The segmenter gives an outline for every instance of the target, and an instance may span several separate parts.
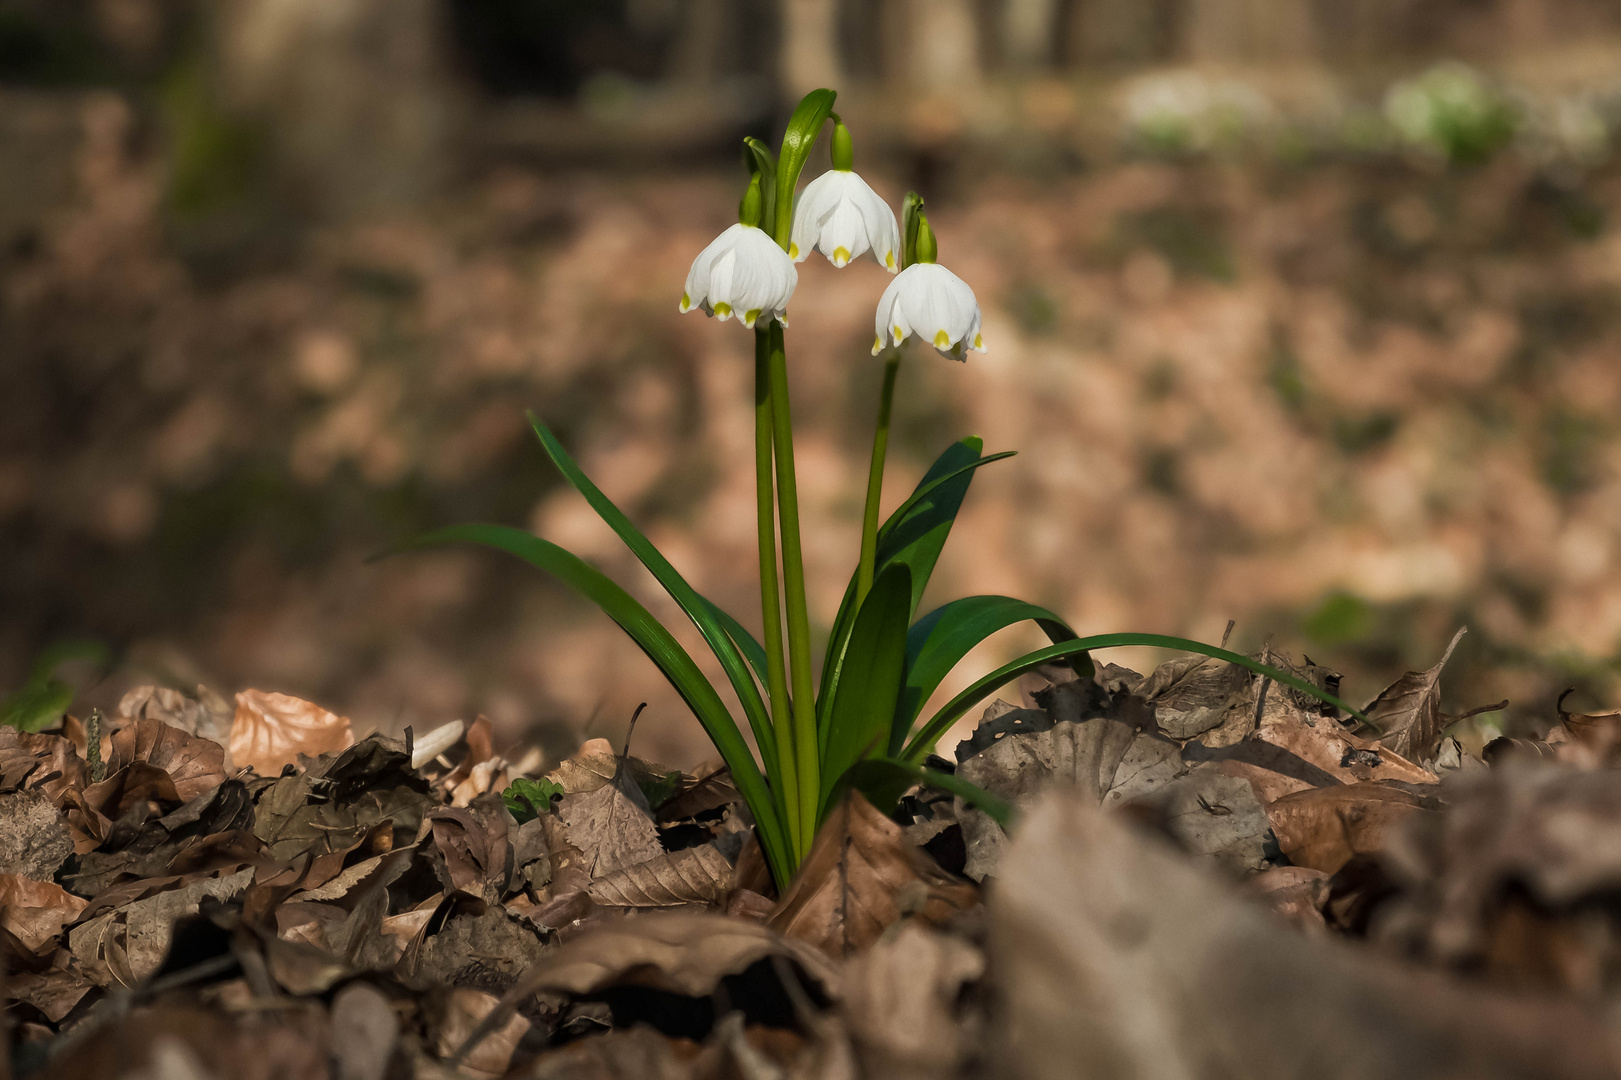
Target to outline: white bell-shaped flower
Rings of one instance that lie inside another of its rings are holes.
[[[820,250],[835,266],[841,268],[868,251],[893,274],[898,268],[900,238],[895,213],[856,172],[836,168],[818,176],[806,186],[795,204],[789,253],[796,263],[804,261],[813,250]]]
[[[880,297],[875,320],[876,334],[872,351],[875,356],[888,344],[898,345],[912,333],[929,342],[945,357],[965,361],[967,350],[987,352],[981,332],[981,312],[972,289],[951,271],[933,262],[919,262],[904,268]]]
[[[797,271],[790,257],[761,228],[734,223],[696,257],[689,272],[679,309],[683,314],[697,307],[723,321],[735,315],[744,326],[752,328],[759,318],[776,319],[786,328],[785,308],[797,285]]]

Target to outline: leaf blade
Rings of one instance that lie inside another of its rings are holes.
[[[906,635],[911,589],[910,568],[897,563],[878,576],[855,619],[850,639],[850,659],[828,711],[827,737],[823,752],[823,776],[827,778],[818,817],[825,814],[832,789],[831,780],[871,753],[885,749],[905,666]]]
[[[641,604],[599,570],[558,545],[512,527],[492,525],[460,525],[437,529],[410,540],[398,550],[405,551],[456,543],[470,543],[506,552],[547,572],[595,604],[626,631],[688,704],[731,770],[735,782],[754,812],[774,868],[788,880],[787,842],[770,788],[730,713],[701,671],[671,634]]]

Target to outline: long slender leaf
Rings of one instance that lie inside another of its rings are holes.
[[[714,606],[696,592],[636,526],[590,480],[549,429],[530,412],[530,422],[550,458],[564,476],[654,576],[697,627],[724,670],[741,704],[766,762],[776,761],[775,733],[758,687],[750,675],[737,646],[714,614]]]
[[[889,517],[879,531],[874,576],[893,563],[905,563],[911,571],[913,588],[910,609],[914,614],[977,467],[1007,456],[1008,452],[981,458],[982,440],[971,436],[951,445],[939,456],[908,499]],[[856,611],[856,577],[853,573],[832,628],[824,661],[818,705],[818,723],[824,750],[828,715],[825,707],[833,698],[847,652],[849,637]]]
[[[1045,664],[1096,649],[1129,646],[1148,646],[1196,653],[1227,661],[1260,674],[1281,685],[1291,687],[1336,707],[1365,722],[1365,714],[1337,697],[1289,673],[1270,667],[1241,654],[1185,638],[1156,634],[1119,633],[1092,636],[1059,643],[1030,653],[982,677],[953,698],[911,738],[900,757],[908,761],[921,761],[936,741],[964,713],[1008,681]]]
[[[1054,643],[1072,640],[1077,636],[1057,614],[1035,604],[995,594],[961,598],[938,608],[918,620],[907,633],[907,673],[893,719],[889,753],[900,754],[918,714],[944,678],[969,651],[996,632],[1024,620],[1034,620]]]
[[[789,242],[795,188],[817,137],[833,109],[836,93],[829,89],[816,89],[805,95],[794,111],[785,130],[777,160],[776,222],[773,231],[777,242],[786,250]]]
[[[906,790],[916,784],[934,787],[958,796],[971,805],[984,811],[1006,830],[1011,828],[1014,816],[1011,806],[1004,800],[955,775],[924,768],[914,763],[891,757],[877,757],[857,762],[842,774],[830,793],[827,803],[828,808],[834,807],[850,788],[860,791],[874,806],[887,813],[892,809]]]
[[[621,626],[659,669],[692,710],[729,767],[734,780],[754,815],[777,881],[786,882],[791,872],[790,848],[773,796],[735,721],[712,686],[676,639],[632,596],[596,568],[557,545],[516,528],[492,525],[459,525],[432,531],[402,545],[401,551],[458,543],[477,544],[509,553],[549,573],[592,602]]]
[[[829,786],[820,795],[829,794],[831,782],[861,758],[887,751],[887,741],[905,668],[907,627],[911,590],[910,569],[904,564],[893,564],[877,577],[855,620],[849,647],[849,658],[829,710],[828,737],[822,751],[822,775]],[[819,818],[828,809],[825,801],[819,809]]]

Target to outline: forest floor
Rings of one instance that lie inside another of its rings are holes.
[[[1621,1075],[1613,1019],[1621,977],[1621,714],[1559,714],[1545,740],[1498,739],[1478,758],[1448,735],[1439,686],[1451,648],[1430,669],[1406,673],[1371,704],[1366,726],[1237,666],[1197,657],[1169,661],[1146,676],[1111,664],[1054,679],[1026,710],[996,701],[944,767],[1015,804],[1012,836],[962,800],[916,789],[885,814],[854,794],[833,808],[794,880],[779,891],[765,866],[745,807],[723,769],[670,770],[595,739],[542,775],[535,750],[496,751],[488,721],[355,742],[347,719],[287,695],[243,691],[234,705],[149,687],[131,691],[91,745],[78,717],[38,734],[0,727],[0,941],[10,1076],[49,1078],[260,1078],[517,1077],[621,1080],[1184,1076],[1593,1077]],[[1332,690],[1339,676],[1268,652],[1260,658]]]

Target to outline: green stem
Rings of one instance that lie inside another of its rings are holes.
[[[899,348],[891,348],[887,353],[876,428],[874,437],[861,536],[860,559],[858,567],[856,601],[858,607],[870,589],[874,579],[883,471],[886,458],[894,391],[901,357]]]
[[[788,829],[795,862],[801,849],[798,782],[783,644],[776,547],[773,466],[773,423],[769,373],[771,337],[768,327],[756,327],[755,442],[759,567],[763,624],[763,645],[767,658],[768,693],[777,749],[777,794]]]
[[[780,529],[781,534],[794,731],[798,765],[801,859],[808,851],[815,828],[820,789],[820,767],[812,685],[811,656],[791,422],[783,331],[780,323],[772,321],[768,363]]]

